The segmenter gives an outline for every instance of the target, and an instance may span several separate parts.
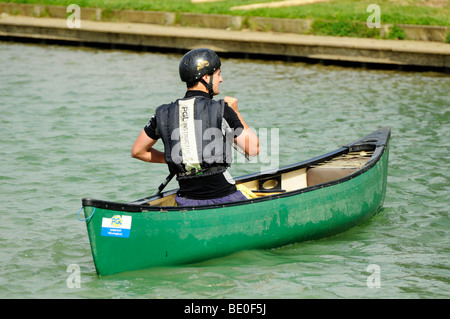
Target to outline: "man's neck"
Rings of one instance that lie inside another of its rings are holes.
[[[208,98],[210,98],[209,94],[203,91],[199,90],[188,90],[185,95],[185,98],[190,98],[196,96],[200,96]]]
[[[189,91],[201,91],[207,93],[209,93],[207,89],[203,84],[199,83],[198,84],[191,88],[186,89]]]

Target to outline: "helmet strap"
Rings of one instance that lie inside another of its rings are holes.
[[[214,94],[213,87],[213,74],[211,74],[209,83],[207,83],[203,78],[199,80],[205,86],[208,91],[211,98],[213,98]]]

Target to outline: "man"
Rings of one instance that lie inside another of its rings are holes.
[[[167,163],[170,172],[177,175],[177,180],[180,187],[175,199],[179,206],[190,206],[216,204],[247,199],[244,195],[236,189],[235,182],[227,170],[231,163],[230,145],[233,141],[250,156],[256,156],[259,152],[259,141],[257,137],[246,124],[238,110],[238,100],[232,97],[226,97],[222,100],[216,101],[212,99],[214,95],[220,94],[219,85],[223,80],[221,74],[221,62],[216,53],[208,49],[195,49],[185,54],[180,63],[179,70],[181,80],[187,84],[187,91],[185,97],[174,102],[159,106],[153,116],[137,138],[131,150],[131,156],[144,161],[158,163]],[[164,153],[152,148],[160,137],[164,144]]]

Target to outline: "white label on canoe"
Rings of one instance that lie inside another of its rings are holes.
[[[111,218],[103,218],[102,223],[101,236],[128,238],[130,234],[131,225],[132,217],[128,216],[115,215]]]

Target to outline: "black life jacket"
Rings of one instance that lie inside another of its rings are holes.
[[[169,167],[169,172],[177,174],[177,180],[188,178],[195,178],[207,175],[211,175],[223,173],[230,166],[231,160],[231,144],[226,142],[226,137],[222,130],[222,124],[225,104],[223,100],[216,101],[200,96],[189,98],[181,99],[169,104],[164,104],[157,108],[156,113],[156,118],[159,134],[164,144],[165,152],[165,159]]]

